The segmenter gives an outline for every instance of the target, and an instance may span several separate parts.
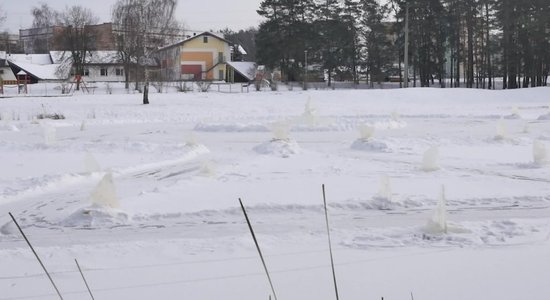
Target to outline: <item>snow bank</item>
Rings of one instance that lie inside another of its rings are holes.
[[[351,149],[360,151],[373,152],[391,152],[390,148],[389,147],[385,142],[373,139],[359,139],[355,141],[351,144]]]
[[[61,221],[59,225],[69,227],[92,228],[99,228],[124,225],[129,223],[130,219],[129,215],[122,211],[95,204],[85,208],[78,209],[66,218]]]
[[[289,157],[289,156],[297,154],[301,152],[301,148],[296,141],[289,139],[273,139],[263,143],[254,147],[253,150],[260,154],[277,156],[285,158]]]

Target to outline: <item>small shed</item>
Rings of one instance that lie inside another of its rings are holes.
[[[228,77],[228,82],[249,82],[255,80],[256,66],[256,62],[247,62],[233,61],[231,62],[227,62],[228,66],[229,65],[227,79]]]
[[[31,79],[29,75],[23,70],[21,70],[16,74],[17,80],[17,84],[19,88],[19,93],[24,92],[26,95],[28,92],[27,84],[31,83]]]

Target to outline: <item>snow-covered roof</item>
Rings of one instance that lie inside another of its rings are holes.
[[[247,55],[247,54],[246,50],[242,47],[243,46],[239,44],[238,46],[238,50],[241,54],[246,55]]]
[[[118,55],[118,51],[88,51],[86,58],[86,64],[119,64],[121,63]],[[51,57],[54,63],[60,64],[71,58],[71,53],[68,51],[50,51]]]
[[[62,63],[63,62],[71,57],[70,52],[66,51],[50,51],[50,55],[53,62],[53,63],[58,64]]]
[[[39,65],[48,65],[53,63],[49,54],[6,54],[6,59],[12,62]]]
[[[239,53],[243,55],[247,55],[247,53],[245,49],[240,45],[237,45],[237,46],[236,50],[234,46],[230,46],[230,49],[232,53],[238,52]]]
[[[159,48],[158,50],[162,50],[176,46],[182,45],[183,44],[198,37],[206,35],[212,36],[225,42],[229,44],[231,43],[223,37],[217,34],[210,32],[209,32],[206,31],[199,34],[195,34],[197,35],[187,37],[187,38],[175,43]]]
[[[60,78],[56,73],[58,69],[59,64],[53,64],[43,65],[21,62],[16,62],[9,60],[8,62],[14,65],[19,68],[26,73],[35,77],[40,80],[59,80]],[[61,78],[65,78],[69,75],[67,74],[62,74]]]
[[[249,81],[254,79],[255,76],[256,64],[255,62],[242,62],[232,61],[230,62],[226,62],[232,67],[239,73],[248,79]]]
[[[86,62],[90,64],[117,64],[121,63],[120,59],[119,58],[118,51],[91,51],[87,57],[87,61]]]

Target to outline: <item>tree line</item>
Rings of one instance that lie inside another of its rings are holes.
[[[314,80],[326,77],[329,87],[334,79],[356,81],[367,79],[371,84],[392,78],[401,83],[403,79],[405,54],[409,63],[408,73],[414,85],[427,86],[483,88],[494,89],[496,77],[501,81],[504,89],[547,85],[550,63],[550,0],[391,0],[381,4],[375,0],[263,0],[257,12],[266,19],[259,26],[256,37],[257,61],[271,68],[279,68],[287,81],[303,80],[307,73],[307,80]],[[408,53],[404,54],[405,34],[405,25],[408,25]],[[310,66],[306,72],[306,63]]]

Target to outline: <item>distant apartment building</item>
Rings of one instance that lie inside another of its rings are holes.
[[[3,51],[7,53],[18,53],[22,52],[22,48],[20,43],[19,36],[18,34],[12,34],[5,32],[1,33],[0,34],[0,51]]]
[[[60,26],[54,26],[50,27],[40,28],[21,29],[19,33],[20,42],[23,48],[23,52],[27,54],[38,54],[49,53],[49,51],[63,51],[65,47],[61,43],[61,37],[64,33],[66,27]],[[91,50],[105,51],[116,50],[116,46],[112,23],[102,23],[104,24],[90,25],[86,26],[92,33]]]

